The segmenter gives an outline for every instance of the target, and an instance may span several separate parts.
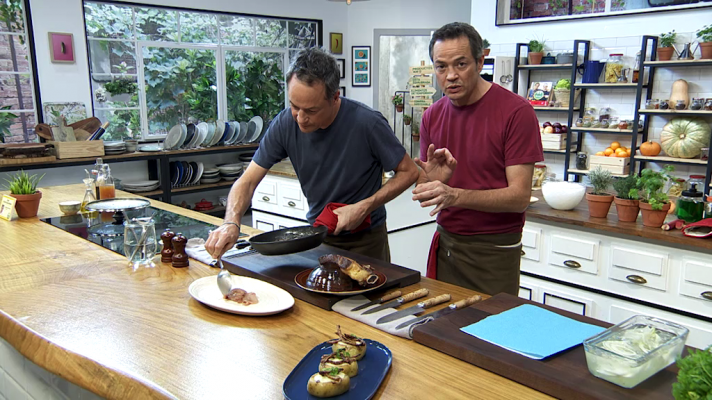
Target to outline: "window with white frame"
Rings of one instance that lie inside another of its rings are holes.
[[[37,138],[34,129],[36,125],[36,108],[32,56],[28,37],[25,7],[25,0],[0,0],[0,141],[7,143],[35,142]]]
[[[208,12],[92,1],[84,1],[84,6],[94,110],[94,116],[110,123],[105,139],[140,138],[161,138],[175,123],[217,119],[245,121],[258,114],[267,123],[286,106],[285,76],[290,57],[300,49],[321,45],[320,21]]]
[[[670,11],[704,7],[710,7],[709,1],[701,0],[498,0],[497,7],[497,25],[516,24],[552,20],[610,16],[661,11]]]

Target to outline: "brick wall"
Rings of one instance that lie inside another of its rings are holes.
[[[0,35],[0,71],[17,71],[24,74],[18,75],[1,75],[0,80],[0,106],[10,106],[12,110],[25,109],[34,109],[28,46],[20,42],[24,37],[13,35]],[[23,122],[31,141],[35,139],[34,127],[36,123],[34,113],[25,113],[11,112],[18,116],[10,128],[11,133],[9,137],[5,136],[5,142],[14,143],[25,141],[25,132],[23,128]],[[14,48],[15,56],[13,60],[11,47]],[[18,82],[20,87],[18,92]]]

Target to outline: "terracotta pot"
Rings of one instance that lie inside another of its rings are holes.
[[[404,121],[404,124],[407,126],[409,126],[411,122],[412,121]]]
[[[589,211],[590,217],[601,218],[606,218],[609,212],[611,204],[613,201],[613,195],[595,195],[587,192],[586,197],[589,207]]]
[[[491,49],[487,48],[488,49],[484,49],[483,54],[485,56],[489,56],[490,52]]]
[[[640,209],[638,200],[622,199],[618,197],[615,197],[614,200],[619,221],[624,222],[636,222]]]
[[[712,42],[701,42],[699,44],[701,55],[701,59],[712,59]]]
[[[671,205],[668,203],[664,205],[662,210],[653,210],[651,204],[644,202],[640,202],[639,205],[642,212],[643,222],[643,226],[649,227],[660,228],[663,224],[666,217],[669,209]]]
[[[674,48],[672,47],[661,47],[657,48],[657,55],[658,61],[670,61],[674,52]]]
[[[415,141],[419,141],[420,139],[420,135],[418,134],[412,134],[411,137],[412,135],[412,140]]]
[[[403,112],[404,108],[405,107],[401,104],[397,105],[396,104],[396,108],[397,112]]]
[[[531,65],[537,65],[541,64],[541,61],[543,57],[543,52],[536,52],[538,53],[529,52],[528,55],[528,63]]]
[[[27,195],[11,194],[9,195],[17,199],[15,207],[17,213],[20,218],[31,218],[37,216],[41,198],[43,194],[39,191],[37,191],[33,194]]]

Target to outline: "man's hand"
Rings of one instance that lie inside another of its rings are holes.
[[[205,244],[206,249],[214,259],[218,259],[226,252],[234,246],[238,239],[240,233],[239,226],[232,224],[225,224],[210,232],[209,237]]]
[[[436,207],[430,212],[430,216],[434,216],[444,209],[453,206],[458,199],[459,191],[439,181],[433,181],[418,185],[413,191],[413,201],[421,201],[421,207],[427,207],[435,205]]]
[[[446,184],[452,176],[457,166],[457,161],[447,148],[438,149],[436,150],[434,145],[430,144],[427,151],[427,162],[424,162],[418,158],[414,159],[415,163],[424,171],[429,182],[439,181]]]
[[[337,215],[338,220],[334,235],[338,235],[343,231],[351,231],[355,229],[364,221],[368,214],[367,215],[368,208],[360,202],[358,203],[341,207],[334,210],[334,214]]]

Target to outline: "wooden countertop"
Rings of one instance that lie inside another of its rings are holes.
[[[314,346],[333,337],[338,323],[345,331],[378,341],[389,347],[393,354],[393,365],[375,398],[387,399],[432,399],[435,392],[439,398],[499,399],[509,398],[544,399],[546,395],[406,339],[396,337],[361,323],[297,300],[293,308],[275,316],[251,317],[228,314],[203,306],[189,295],[187,288],[195,279],[216,274],[217,270],[191,259],[189,268],[177,269],[158,263],[155,268],[131,269],[124,257],[57,228],[33,218],[11,222],[0,221],[0,253],[4,259],[0,272],[0,335],[26,357],[40,366],[103,397],[111,399],[150,398],[211,399],[223,398],[282,399],[282,384],[289,373]],[[84,185],[44,188],[39,218],[60,215],[57,202],[81,199]],[[408,288],[427,287],[433,294],[450,293],[456,300],[474,293],[468,290],[424,278],[421,283]],[[151,200],[153,206],[217,224],[221,219]],[[120,196],[136,196],[123,192],[116,192]],[[246,233],[256,233],[245,227]]]
[[[601,231],[618,235],[640,238],[659,244],[695,251],[700,251],[712,253],[712,239],[689,238],[683,235],[680,230],[664,231],[659,228],[643,227],[641,215],[636,222],[618,222],[615,204],[611,204],[611,209],[607,218],[590,218],[586,198],[572,211],[562,211],[556,210],[547,205],[542,194],[541,190],[534,190],[532,196],[539,198],[538,202],[530,205],[526,212],[526,219],[535,222],[551,222],[569,225],[574,229],[581,227],[596,231]],[[675,215],[668,215],[667,221],[676,219]]]

